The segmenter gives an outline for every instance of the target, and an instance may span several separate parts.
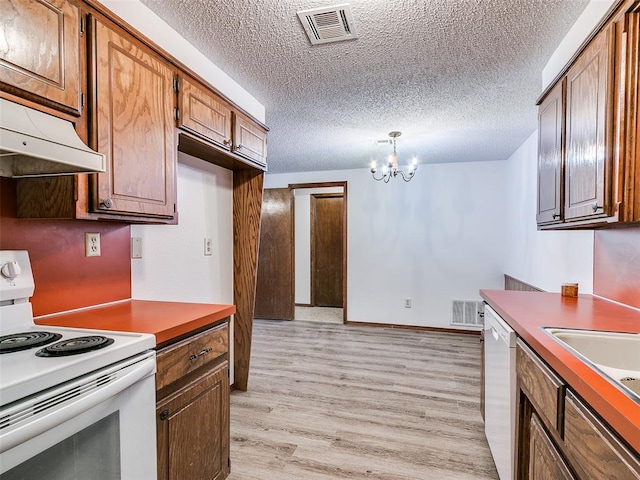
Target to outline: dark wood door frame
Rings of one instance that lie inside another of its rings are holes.
[[[297,189],[305,189],[328,188],[342,187],[343,205],[343,266],[342,270],[343,280],[343,322],[347,322],[347,307],[348,303],[347,288],[347,239],[348,235],[347,230],[347,181],[341,181],[339,182],[325,182],[311,183],[289,184],[288,188],[292,190]],[[295,250],[292,254],[295,260]]]

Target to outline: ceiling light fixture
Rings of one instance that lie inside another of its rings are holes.
[[[386,164],[382,168],[381,176],[377,178],[376,174],[378,170],[376,161],[372,160],[370,170],[375,181],[384,181],[384,183],[388,183],[390,179],[399,175],[405,182],[409,182],[413,178],[418,167],[417,157],[413,157],[405,172],[404,170],[398,168],[398,158],[396,150],[396,140],[402,133],[398,131],[393,131],[389,133],[390,140],[389,141],[393,146],[393,153],[389,156]]]

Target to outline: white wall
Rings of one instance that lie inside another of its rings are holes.
[[[504,272],[514,277],[548,291],[558,292],[562,283],[579,282],[580,293],[593,293],[593,249],[594,235],[592,230],[580,231],[538,231],[536,224],[537,182],[537,130],[527,140],[507,161],[507,207],[506,218],[507,224]]]
[[[143,258],[132,260],[132,299],[228,304],[233,304],[233,218],[232,214],[233,188],[233,175],[231,171],[180,153],[177,174],[177,202],[179,213],[179,224],[174,226],[160,225],[131,225],[131,236],[142,238]],[[204,237],[213,239],[213,256],[204,256]]]
[[[288,174],[266,174],[265,188],[285,187],[290,183],[334,181],[347,181],[348,226],[347,269],[347,320],[353,321],[440,327],[450,328],[452,299],[479,300],[478,289],[483,288],[500,288],[503,284],[503,270],[505,198],[504,194],[505,162],[475,162],[467,163],[422,165],[410,184],[396,179],[387,184],[374,181],[368,169]],[[412,298],[413,308],[404,308],[404,298]]]
[[[213,63],[145,5],[138,0],[97,0],[122,19],[179,61],[206,80],[232,101],[245,110],[259,121],[265,123],[265,107],[235,81]]]
[[[295,253],[295,303],[300,304],[310,304],[311,300],[311,257],[310,253],[311,241],[310,200],[312,194],[321,193],[342,193],[342,187],[336,188],[327,187],[323,188],[302,188],[294,190],[294,225],[295,233],[294,237],[295,241],[294,249]]]
[[[504,268],[506,273],[545,290],[558,292],[562,283],[571,282],[579,282],[581,293],[593,293],[593,254],[594,236],[593,231],[537,231],[535,216],[537,196],[537,131],[535,131],[511,157],[507,162],[507,197],[509,202],[507,214],[507,237]],[[616,0],[592,0],[556,49],[542,72],[542,89],[546,88],[568,62],[586,38]]]

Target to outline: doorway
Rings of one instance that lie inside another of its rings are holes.
[[[311,237],[310,248],[311,270],[311,307],[328,307],[343,308],[342,273],[343,239],[343,197],[342,193],[326,193],[324,194],[311,194],[310,199],[310,227]]]
[[[262,213],[255,314],[256,318],[344,323],[347,318],[347,261],[346,257],[347,233],[347,182],[328,182],[322,183],[290,184],[287,188],[265,189]]]

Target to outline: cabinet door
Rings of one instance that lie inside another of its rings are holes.
[[[218,480],[224,479],[229,474],[229,386],[227,374],[228,369],[226,361],[221,368],[203,376],[158,404],[157,408],[158,480],[176,480],[195,479]]]
[[[267,135],[265,130],[241,114],[234,113],[234,138],[233,151],[238,154],[255,162],[266,167],[267,151]]]
[[[565,451],[578,476],[585,479],[636,480],[640,479],[640,458],[619,441],[615,435],[579,400],[569,391],[566,396],[565,423]]]
[[[128,214],[152,217],[173,217],[175,208],[176,135],[173,116],[174,97],[172,68],[133,39],[120,33],[93,19],[92,24],[92,84],[95,88],[95,103],[93,125],[97,139],[97,149],[106,155],[107,173],[98,174],[92,197],[94,211],[105,213]]]
[[[541,422],[535,414],[532,414],[530,424],[529,459],[528,480],[541,480],[545,479],[554,480],[575,480],[563,459],[544,429]]]
[[[178,97],[180,114],[178,124],[180,128],[200,136],[217,144],[221,147],[230,150],[231,146],[231,135],[232,115],[231,110],[227,103],[210,91],[185,77],[181,77]]]
[[[610,214],[611,208],[612,129],[613,107],[613,85],[614,33],[613,26],[609,25],[594,38],[567,73],[566,159],[565,180],[565,220],[604,217]]]
[[[558,223],[562,221],[561,213],[562,207],[563,160],[564,124],[565,80],[563,78],[549,93],[539,107],[538,121],[539,133],[538,156],[538,187],[537,224],[543,224]]]
[[[0,0],[1,17],[0,22],[0,82],[2,89],[76,115],[80,115],[80,61],[79,57],[80,35],[79,11],[77,7],[65,0]],[[34,98],[27,94],[32,94],[40,98]]]

